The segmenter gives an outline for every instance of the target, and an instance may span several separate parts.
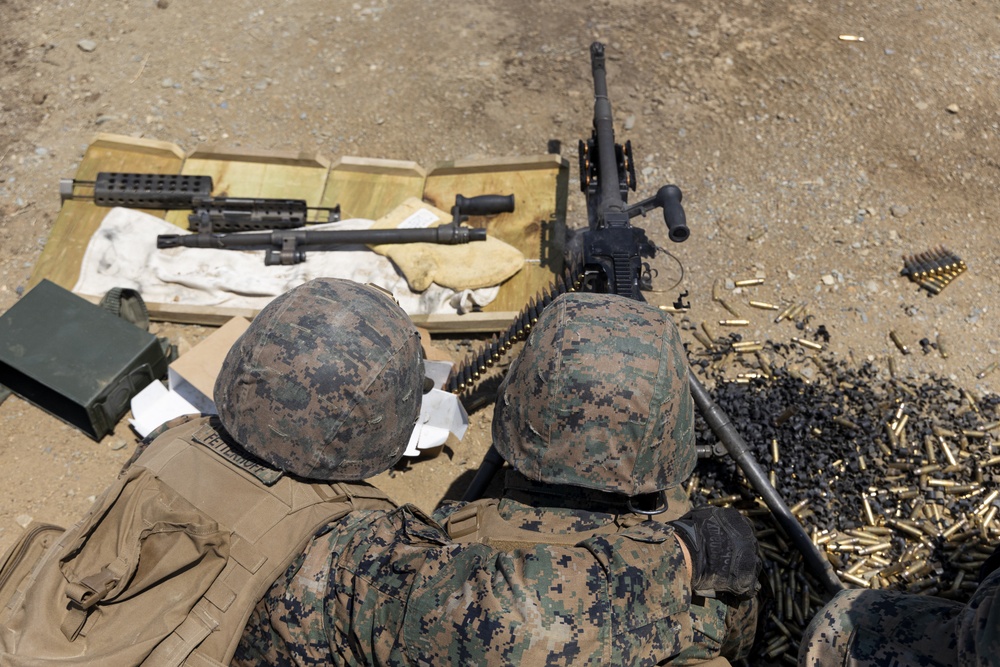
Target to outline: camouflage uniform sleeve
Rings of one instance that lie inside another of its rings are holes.
[[[576,547],[541,545],[505,553],[485,544],[453,544],[435,523],[410,506],[393,511],[356,512],[328,527],[274,585],[252,614],[232,664],[314,665],[499,664],[576,665],[587,664],[656,664],[668,659],[679,665],[719,656],[727,631],[727,607],[714,600],[693,600],[682,552],[669,527],[636,526],[623,533],[590,538]]]
[[[985,578],[958,617],[957,637],[958,657],[957,665],[996,665],[1000,660],[1000,570],[995,570]]]
[[[667,525],[634,527],[623,533],[591,538],[574,547],[543,545],[505,552],[483,544],[445,543],[436,529],[430,529],[404,508],[368,536],[355,539],[337,567],[336,601],[328,601],[328,611],[335,610],[336,637],[348,634],[350,643],[380,634],[374,664],[528,664],[551,665],[613,664],[689,664],[717,657],[732,632],[729,607],[716,600],[692,600],[688,573],[680,546]],[[426,548],[434,540],[441,542],[437,548]]]
[[[671,526],[658,522],[643,522],[619,534],[594,537],[581,543],[595,555],[604,568],[611,593],[610,619],[614,628],[612,664],[645,665],[661,664],[668,660],[671,665],[696,664],[722,656],[734,660],[748,655],[753,639],[758,608],[756,598],[731,607],[719,600],[693,596],[689,572]]]
[[[383,509],[354,512],[326,526],[291,564],[283,576],[278,578],[250,615],[231,665],[238,667],[251,667],[265,664],[281,667],[323,666],[333,664],[333,638],[328,630],[327,598],[336,561],[357,531],[387,514]],[[370,664],[363,646],[343,648],[340,664]],[[356,655],[349,654],[355,647]]]

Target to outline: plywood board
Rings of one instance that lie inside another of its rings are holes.
[[[503,330],[529,299],[546,287],[561,269],[568,174],[568,162],[554,155],[494,160],[461,161],[439,165],[430,175],[417,163],[344,156],[332,166],[318,155],[284,152],[262,152],[203,146],[186,156],[175,144],[115,135],[98,135],[90,146],[74,178],[92,181],[100,171],[211,175],[216,196],[304,199],[310,206],[342,206],[344,217],[382,218],[408,197],[418,196],[444,210],[450,210],[456,195],[516,194],[515,213],[468,220],[472,226],[484,227],[493,235],[520,249],[528,259],[528,266],[501,287],[499,299],[480,314],[414,316],[414,321],[436,332],[486,332]],[[30,287],[45,277],[70,290],[78,280],[81,261],[91,237],[108,210],[84,199],[64,202],[40,260],[34,267]],[[210,307],[146,302],[152,319],[182,323],[220,325],[236,315],[252,319],[257,313],[251,309]],[[166,219],[186,229],[188,211],[170,211]],[[163,218],[164,211],[148,211]]]
[[[66,289],[72,289],[79,277],[80,265],[90,239],[109,210],[95,205],[92,201],[80,199],[65,202],[61,208],[39,259],[35,265],[29,283],[29,289],[46,278]],[[100,133],[89,146],[74,177],[77,180],[94,180],[99,172],[132,172],[178,174],[184,158],[183,151],[176,145],[166,142]],[[163,211],[146,211],[163,218]]]
[[[483,309],[489,313],[519,312],[530,300],[549,286],[562,269],[569,167],[566,160],[556,155],[541,155],[529,157],[459,161],[440,164],[427,175],[423,198],[440,209],[450,210],[457,194],[469,197],[487,194],[515,195],[515,210],[511,213],[485,217],[470,217],[468,225],[486,229],[488,233],[519,249],[526,257],[525,267],[501,286],[497,299]]]
[[[186,175],[207,175],[213,178],[213,195],[253,198],[305,199],[307,206],[320,206],[329,165],[326,159],[315,154],[295,153],[280,151],[259,151],[201,146],[190,153],[185,160],[181,172]],[[188,211],[170,211],[165,219],[183,229],[188,229]]]
[[[340,204],[342,219],[357,218],[377,220],[394,209],[409,197],[421,197],[427,172],[415,162],[352,157],[346,156],[339,159],[331,168],[322,200],[322,206],[331,207]]]

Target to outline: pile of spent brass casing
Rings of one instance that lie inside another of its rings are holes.
[[[773,485],[847,587],[894,590],[967,602],[978,583],[979,570],[1000,539],[1000,395],[975,393],[946,378],[930,376],[920,380],[898,377],[871,362],[859,366],[790,345],[767,342],[757,355],[768,359],[767,376],[733,380],[707,359],[695,357],[693,366],[710,388],[714,400],[739,429]],[[802,557],[736,466],[723,457],[702,459],[687,486],[695,503],[735,507],[753,523],[763,556],[765,577],[775,596],[764,630],[762,656],[753,664],[793,664],[804,628],[831,595],[807,568]],[[715,436],[699,423],[697,441],[701,452],[711,452]],[[807,379],[794,370],[806,357],[820,370]],[[720,350],[728,341],[714,338],[713,343]],[[731,334],[728,349],[738,343]],[[744,364],[751,371],[753,357]]]

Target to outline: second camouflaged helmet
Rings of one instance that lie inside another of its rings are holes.
[[[344,280],[324,278],[311,280],[274,299],[258,315],[228,353],[214,387],[214,397],[222,425],[241,446],[260,459],[299,477],[329,481],[358,481],[388,469],[401,458],[419,412],[424,377],[418,333],[406,314],[384,293],[375,288]]]
[[[554,300],[540,315],[520,355],[512,364],[498,394],[493,423],[493,438],[496,449],[513,468],[530,479],[634,496],[674,488],[689,476],[696,463],[693,427],[694,409],[689,387],[689,369],[679,333],[667,314],[653,306],[611,294],[567,293]]]

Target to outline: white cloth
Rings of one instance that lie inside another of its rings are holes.
[[[391,291],[408,315],[453,314],[473,303],[483,307],[496,298],[500,286],[460,292],[434,285],[421,293],[410,292],[405,279],[388,259],[360,245],[339,246],[332,250],[306,249],[306,262],[287,266],[264,266],[264,250],[242,251],[194,248],[156,249],[156,235],[186,233],[176,226],[161,219],[132,209],[112,208],[90,240],[81,265],[80,277],[73,291],[84,295],[101,296],[114,286],[137,289],[147,303],[261,309],[275,297],[315,277],[334,277],[375,284]],[[346,221],[309,226],[309,230],[353,230],[370,228],[372,220],[352,219]]]

